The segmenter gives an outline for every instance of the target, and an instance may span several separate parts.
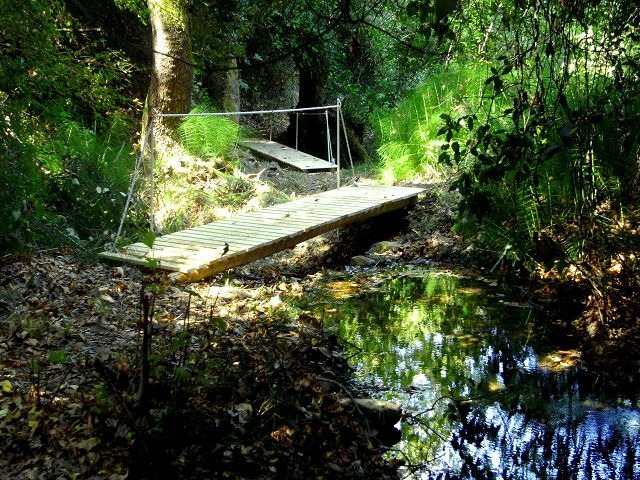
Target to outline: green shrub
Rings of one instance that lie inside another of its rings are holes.
[[[433,73],[421,87],[407,96],[396,109],[377,112],[376,136],[379,144],[378,151],[382,173],[386,180],[392,182],[406,179],[426,173],[441,171],[443,166],[438,162],[444,140],[438,135],[442,125],[441,115],[455,113],[462,115],[480,112],[483,105],[483,90],[488,68],[485,64],[443,66],[441,70]]]
[[[512,30],[519,29],[521,34],[534,30],[548,32],[563,31],[569,41],[536,45],[523,53],[506,49],[480,84],[486,87],[484,109],[476,113],[454,111],[442,115],[444,143],[439,159],[456,169],[456,177],[451,186],[461,194],[458,228],[473,235],[499,260],[513,260],[528,269],[580,260],[604,213],[613,217],[635,207],[632,202],[638,191],[638,169],[640,98],[638,94],[638,26],[620,23],[623,13],[603,17],[596,6],[583,11],[541,10],[539,15],[510,18]],[[601,55],[618,47],[621,55]]]
[[[129,143],[111,136],[102,137],[72,121],[67,121],[51,132],[33,131],[24,137],[19,150],[12,151],[7,161],[0,164],[0,175],[7,180],[7,188],[0,192],[1,212],[4,218],[10,219],[2,225],[3,234],[0,249],[5,250],[21,248],[27,244],[56,245],[63,243],[78,243],[82,240],[92,240],[108,236],[117,228],[129,183],[129,176],[134,161]]]
[[[117,228],[129,183],[129,174],[133,168],[134,160],[131,148],[127,140],[119,140],[108,132],[106,136],[99,136],[75,122],[64,122],[56,134],[36,148],[36,157],[41,165],[46,168],[51,198],[49,202],[52,211],[65,217],[67,224],[82,238],[89,238],[108,233]]]
[[[130,97],[127,93],[133,66],[122,52],[106,48],[100,37],[82,35],[83,25],[68,12],[64,2],[43,0],[16,3],[0,0],[5,19],[0,28],[0,43],[3,53],[0,57],[0,201],[0,251],[10,251],[30,245],[53,245],[73,243],[110,233],[119,218],[124,200],[120,192],[126,191],[133,160],[130,155]]]

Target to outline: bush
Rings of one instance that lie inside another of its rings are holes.
[[[7,250],[23,247],[27,244],[52,245],[90,240],[109,235],[117,228],[129,183],[129,176],[133,163],[131,147],[127,141],[108,136],[104,139],[73,121],[67,121],[45,136],[42,131],[32,131],[18,151],[12,151],[9,161],[0,165],[0,173],[7,181],[7,188],[0,192],[2,216],[11,220],[2,225],[4,236],[0,248]]]
[[[627,225],[625,218],[637,214],[635,200],[639,194],[638,169],[640,99],[637,80],[639,72],[638,26],[624,21],[640,12],[637,6],[624,1],[612,15],[604,14],[614,3],[606,1],[582,9],[540,8],[536,15],[509,17],[509,34],[527,38],[529,32],[554,32],[553,41],[532,44],[527,50],[523,44],[515,44],[498,57],[486,78],[479,83],[487,88],[483,113],[453,112],[441,115],[444,125],[441,131],[446,140],[439,158],[443,163],[456,169],[456,178],[451,186],[462,195],[457,228],[473,237],[494,256],[495,267],[504,262],[506,271],[517,265],[531,272],[544,272],[554,267],[561,271],[567,266],[580,271],[582,277],[588,278],[596,298],[607,304],[607,282],[597,259],[616,256],[630,247],[619,236],[610,234],[614,225]]]
[[[129,171],[132,165],[128,103],[125,93],[130,86],[131,63],[120,51],[105,50],[102,39],[82,35],[82,25],[66,10],[64,2],[53,0],[35,0],[16,4],[0,0],[5,17],[0,32],[0,175],[3,183],[0,193],[0,214],[3,219],[0,229],[0,251],[19,249],[29,244],[54,245],[92,238],[111,231],[119,218],[123,202],[121,191],[126,191]]]
[[[396,109],[377,112],[376,136],[379,144],[378,151],[381,171],[385,179],[391,183],[427,173],[434,173],[442,170],[439,157],[444,140],[438,135],[442,125],[441,114],[449,115],[455,112],[460,115],[479,114],[483,101],[483,84],[488,68],[485,64],[443,66],[441,70],[434,72],[422,86],[407,96]]]

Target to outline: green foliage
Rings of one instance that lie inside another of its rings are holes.
[[[142,23],[147,24],[149,13],[149,11],[146,0],[113,0],[116,7],[122,10],[128,11],[135,14],[139,18]]]
[[[164,22],[172,28],[178,30],[188,28],[188,19],[187,6],[189,2],[185,0],[148,0],[149,9],[152,14],[159,15],[164,18]],[[132,8],[137,8],[134,4]],[[141,9],[138,7],[140,12]]]
[[[242,133],[240,126],[235,122],[225,117],[219,116],[205,116],[201,117],[186,117],[179,127],[180,140],[189,153],[200,157],[204,159],[219,158],[224,157],[234,145],[236,145]],[[204,101],[190,112],[197,113],[215,112],[215,109],[210,102]]]
[[[510,30],[501,33],[514,39],[505,55],[498,56],[490,74],[478,87],[485,89],[485,99],[480,112],[454,112],[442,115],[443,126],[439,132],[446,140],[439,158],[443,164],[454,167],[458,173],[452,187],[462,195],[458,228],[480,234],[478,239],[501,260],[509,258],[530,268],[556,260],[580,258],[577,238],[588,236],[599,206],[625,201],[637,193],[637,162],[639,126],[632,119],[640,115],[637,81],[639,52],[634,46],[638,36],[637,27],[624,22],[625,15],[638,15],[637,8],[627,4],[618,14],[605,14],[607,2],[594,6],[575,10],[535,5],[537,16],[504,16],[498,23],[508,25]],[[552,31],[565,33],[545,43],[536,43],[531,33],[545,37]],[[580,235],[562,238],[569,230],[561,224],[573,224]],[[599,52],[619,49],[620,56],[601,56]]]
[[[439,162],[444,142],[439,136],[443,115],[447,118],[453,112],[459,115],[478,115],[483,105],[483,81],[486,75],[487,67],[482,64],[474,65],[451,65],[434,72],[422,86],[409,95],[393,110],[382,110],[377,113],[376,136],[380,145],[378,149],[383,175],[390,182],[403,180],[435,170],[441,170]],[[452,129],[451,138],[458,135]]]
[[[430,170],[445,169],[455,174],[451,186],[461,197],[456,230],[476,239],[481,251],[488,252],[491,266],[519,266],[531,270],[587,261],[603,238],[602,212],[607,212],[609,222],[630,208],[640,192],[638,154],[640,147],[640,94],[637,79],[640,72],[640,32],[636,24],[640,11],[633,2],[572,3],[564,5],[533,2],[518,6],[490,0],[475,0],[452,16],[449,25],[456,33],[456,40],[447,64],[429,64],[423,85],[408,95],[395,110],[379,111],[375,127],[382,170],[390,182],[422,175]],[[597,275],[588,274],[598,297],[607,287]],[[429,15],[414,5],[417,19]],[[618,241],[617,252],[628,248]]]
[[[454,56],[460,61],[467,63],[477,62],[478,60],[485,61],[490,58],[495,52],[500,51],[514,40],[507,27],[507,22],[513,17],[513,1],[489,0],[466,0],[464,8],[459,9],[450,19],[450,27],[456,34],[456,38]]]
[[[56,196],[49,201],[49,205],[66,218],[67,223],[83,236],[99,234],[101,229],[113,230],[117,226],[129,180],[129,174],[133,161],[131,148],[126,140],[117,140],[117,135],[102,137],[74,122],[65,122],[60,127],[57,133],[36,149],[36,157],[48,177],[49,189]]]
[[[146,231],[142,236],[140,241],[149,248],[151,249],[152,248],[157,236],[156,236],[155,232],[151,231]]]
[[[29,154],[30,162],[24,162],[16,169],[11,168],[14,161],[0,167],[10,187],[0,194],[5,199],[1,207],[13,221],[0,227],[7,229],[3,247],[34,241],[44,244],[77,243],[80,239],[95,238],[113,231],[117,226],[129,180],[128,175],[132,161],[130,147],[126,140],[117,140],[112,137],[102,138],[72,121],[66,121],[45,137],[40,131],[33,131],[23,144],[24,149],[14,157],[16,161]]]
[[[69,356],[66,351],[62,350],[55,350],[57,351],[53,351],[49,352],[48,357],[49,362],[54,363],[65,363],[69,361]]]
[[[127,101],[123,92],[128,86],[133,66],[122,53],[114,50],[105,51],[102,41],[76,36],[82,27],[59,1],[35,0],[14,5],[0,0],[0,7],[5,13],[0,32],[0,103],[0,176],[4,183],[0,193],[0,214],[4,220],[0,226],[0,251],[18,248],[35,241],[41,244],[78,243],[79,237],[88,238],[110,232],[123,202],[120,192],[126,189],[128,172],[131,165]]]

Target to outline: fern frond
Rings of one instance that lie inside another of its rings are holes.
[[[539,206],[535,194],[530,191],[528,192],[518,191],[515,196],[516,200],[516,215],[518,220],[516,224],[518,225],[517,232],[518,235],[526,235],[529,239],[533,238],[535,232],[539,232],[541,228],[541,224],[539,210]]]
[[[232,146],[234,146],[242,135],[242,128],[236,123],[222,116],[209,116],[205,117],[187,117],[181,124],[178,130],[182,144],[191,154],[205,158],[216,158],[224,157],[228,152]],[[197,107],[193,109],[191,113],[203,113],[215,111],[210,102],[204,102]]]

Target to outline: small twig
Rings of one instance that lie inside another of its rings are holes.
[[[411,419],[419,424],[424,427],[433,434],[437,436],[442,442],[446,442],[447,440],[438,432],[427,424],[428,423],[416,416],[411,415],[410,417]]]
[[[356,402],[355,399],[349,390],[341,383],[335,380],[327,378],[322,376],[316,375],[316,379],[320,381],[331,383],[337,385],[350,399],[352,403],[360,415],[364,417],[366,422],[368,431],[370,431],[368,421],[359,407]]]
[[[190,329],[190,315],[191,307],[192,293],[188,291],[188,298],[186,308],[186,312],[185,319],[183,324],[185,335],[187,335],[182,349],[182,353],[180,361],[182,364],[186,363],[188,355],[188,351],[190,346],[190,337],[189,333]]]
[[[135,403],[139,405],[144,405],[147,399],[148,387],[150,372],[150,354],[155,296],[152,292],[145,292],[143,287],[141,293],[141,300],[142,310],[141,315],[143,335],[142,341],[141,366],[140,380],[137,392],[135,396]]]
[[[414,472],[420,468],[421,468],[422,464],[418,465],[413,464],[410,459],[408,455],[402,450],[394,448],[388,448],[387,451],[389,452],[393,452],[402,455],[405,459],[407,463],[407,467],[410,471],[408,475],[402,478],[407,478]]]
[[[61,388],[64,383],[70,372],[70,371],[71,370],[67,369],[57,387],[53,392],[51,396],[52,400],[56,397]]]

